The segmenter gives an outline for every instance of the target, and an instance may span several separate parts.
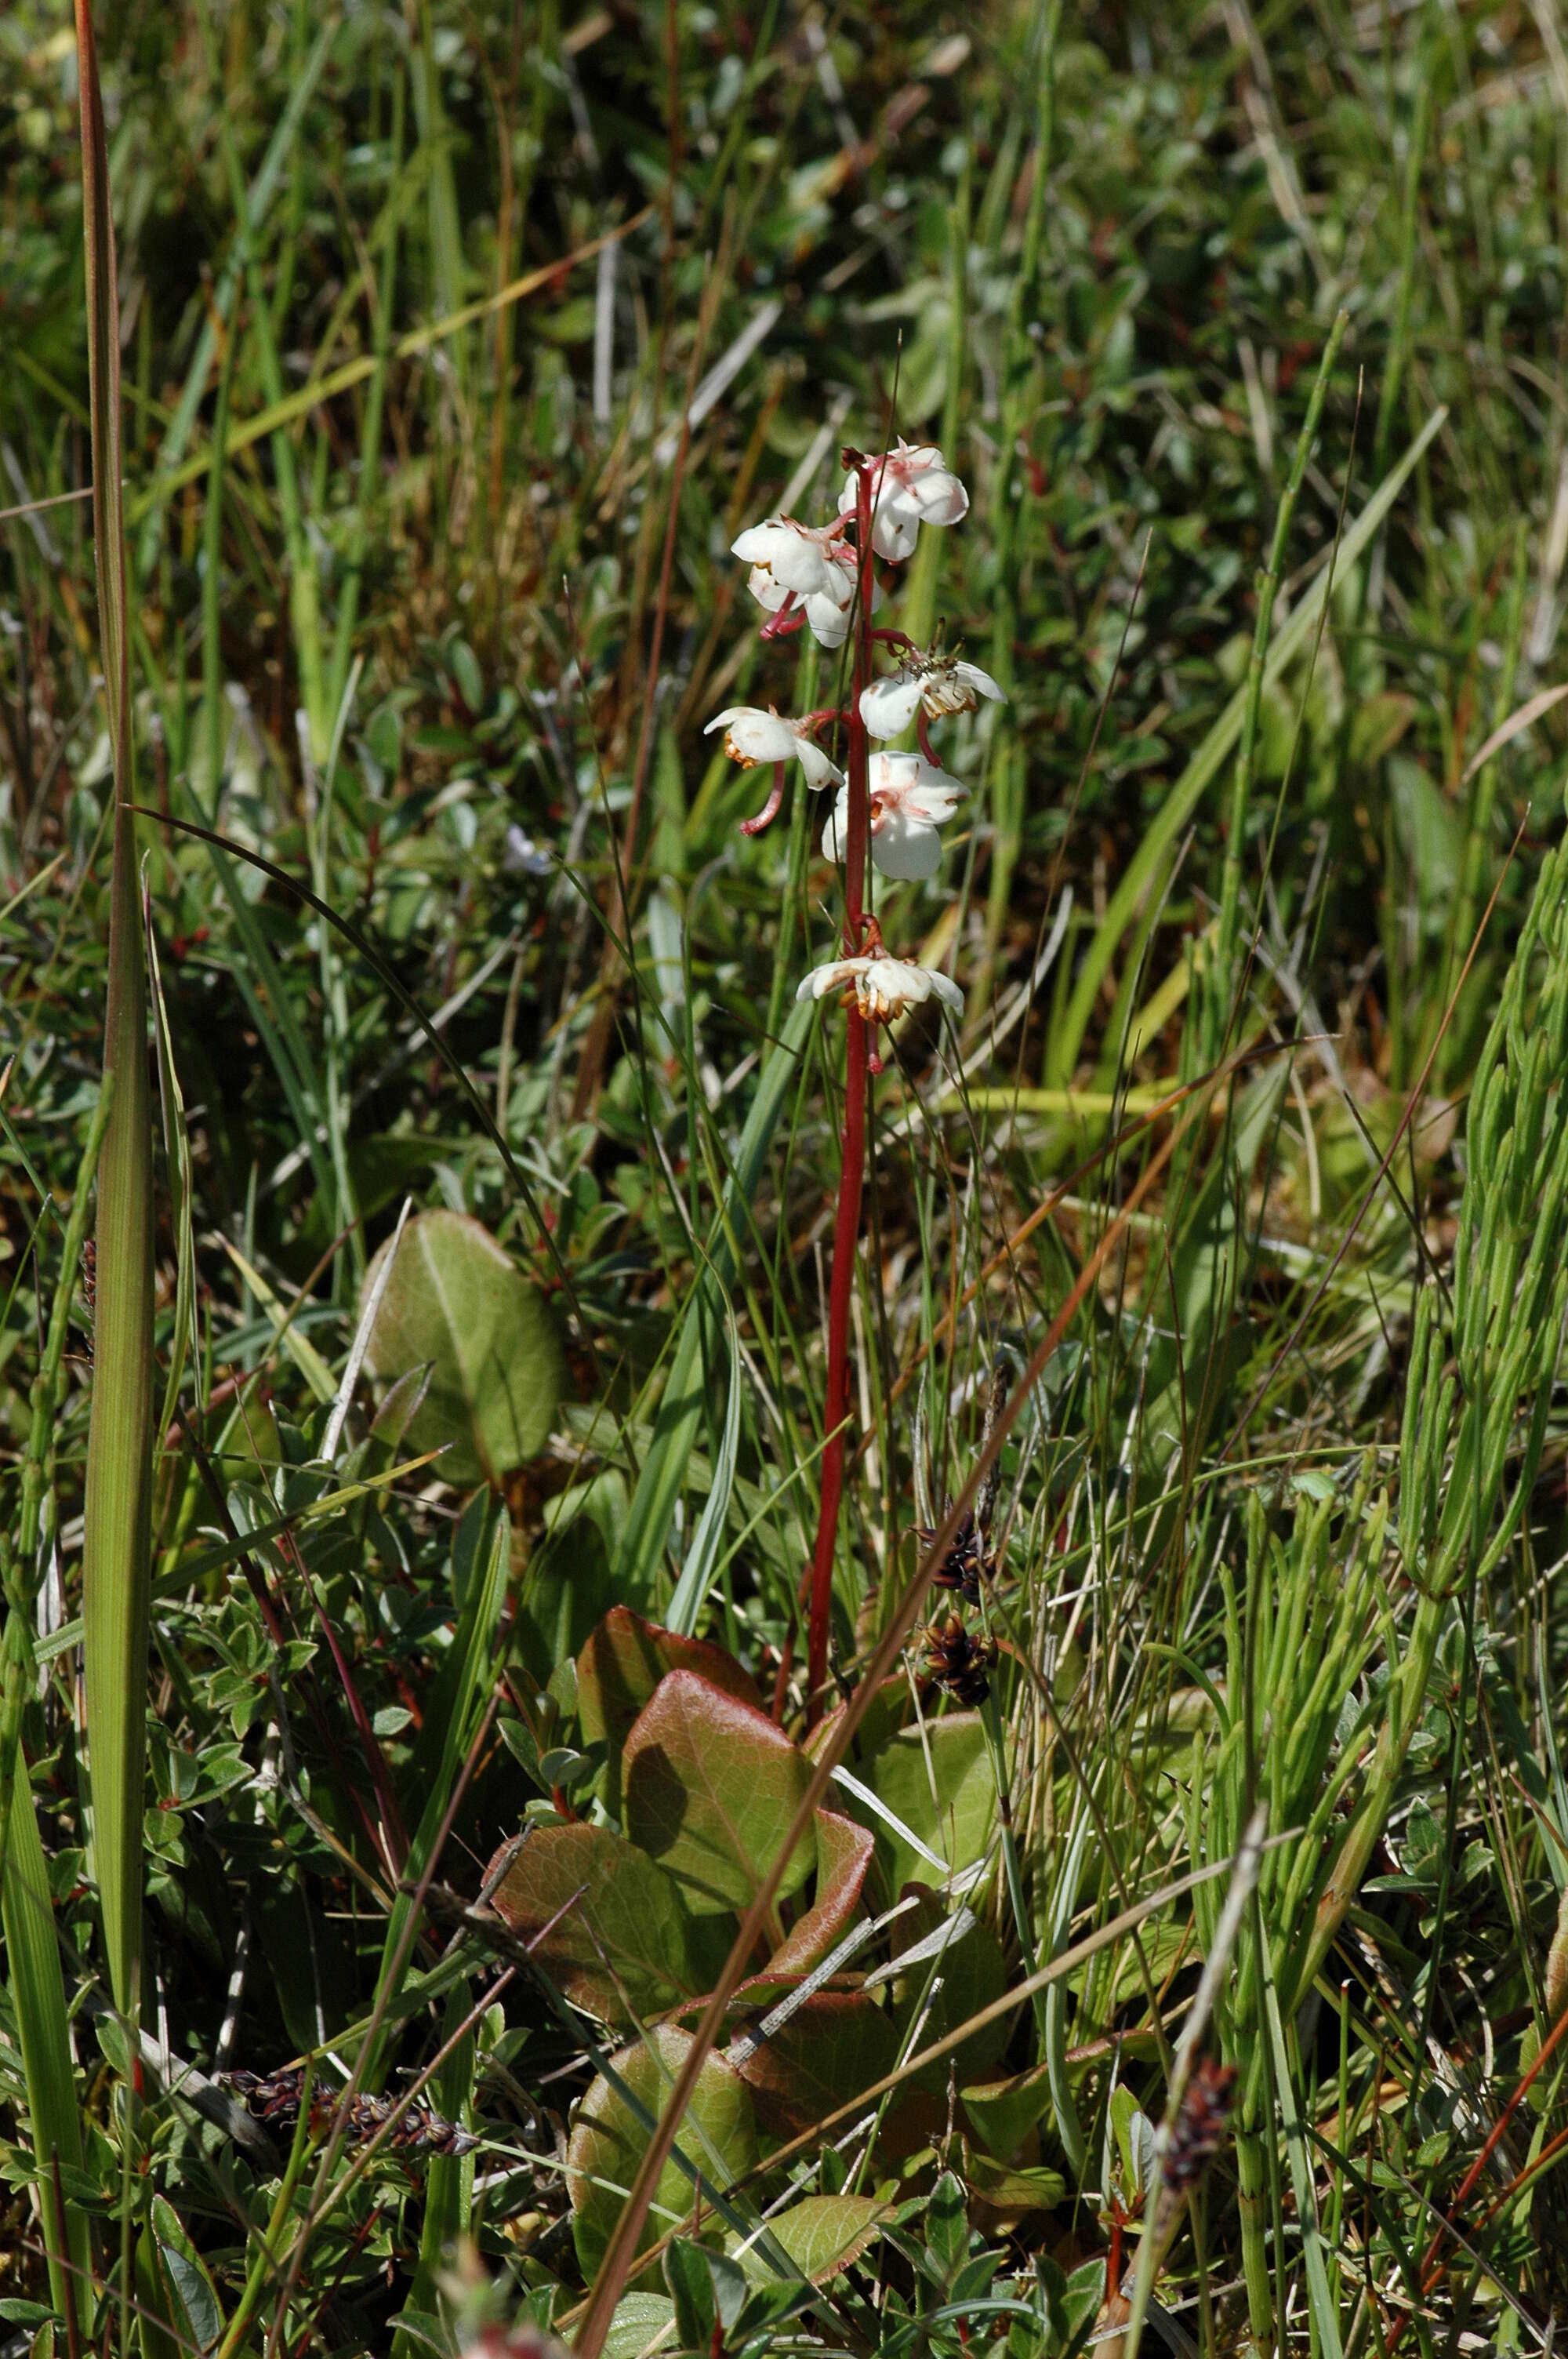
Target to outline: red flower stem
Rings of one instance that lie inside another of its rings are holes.
[[[749,836],[754,836],[765,831],[772,823],[781,808],[785,786],[785,765],[782,762],[774,765],[772,788],[763,808],[752,818],[740,822],[740,832]]]
[[[811,1571],[807,1669],[807,1718],[813,1723],[819,1713],[826,1686],[833,1566],[842,1496],[849,1397],[849,1344],[851,1305],[864,1182],[870,1027],[852,1001],[847,1011],[846,1096],[840,1181],[830,1279],[825,1430],[819,1513]],[[859,582],[854,679],[848,720],[848,836],[845,864],[845,955],[860,954],[865,925],[864,897],[870,824],[868,732],[860,714],[860,694],[871,676],[871,481],[863,464],[856,476]]]

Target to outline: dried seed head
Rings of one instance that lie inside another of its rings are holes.
[[[981,1582],[993,1580],[996,1569],[994,1558],[988,1553],[972,1511],[966,1510],[949,1549],[932,1578],[934,1587],[957,1593],[971,1604],[979,1602]],[[935,1529],[916,1527],[914,1538],[923,1550],[929,1549],[935,1538]]]
[[[1204,2057],[1196,2066],[1184,2098],[1164,2158],[1162,2176],[1165,2187],[1173,2194],[1185,2193],[1198,2181],[1224,2139],[1233,2104],[1237,2070]]]
[[[975,1639],[956,1612],[930,1625],[925,1631],[927,1672],[945,1691],[966,1707],[978,1708],[989,1694],[989,1671],[995,1667],[998,1652],[996,1642],[990,1638]]]
[[[341,2092],[318,2084],[310,2090],[309,2120],[312,2134],[324,2136],[340,2117],[350,2143],[366,2143],[391,2122],[383,2143],[392,2152],[405,2155],[440,2154],[457,2157],[471,2151],[479,2141],[470,2133],[416,2104],[398,2109],[395,2102],[356,2093],[344,2103]],[[240,2070],[216,2077],[244,2103],[253,2117],[283,2132],[292,2132],[297,2121],[304,2091],[303,2068],[290,2067],[265,2077]]]

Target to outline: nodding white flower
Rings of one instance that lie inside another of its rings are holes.
[[[921,522],[946,527],[962,520],[968,509],[968,495],[959,479],[946,466],[941,451],[934,445],[911,446],[901,439],[896,449],[872,463],[872,546],[886,560],[900,561],[914,552]],[[840,495],[838,506],[841,516],[855,514],[859,496],[858,482],[852,476]]]
[[[706,724],[705,734],[724,727],[726,753],[744,767],[798,760],[812,788],[843,783],[843,775],[810,735],[808,723],[781,717],[775,711],[743,706],[725,709]]]
[[[906,656],[893,674],[872,682],[860,693],[860,713],[871,736],[890,740],[908,727],[921,707],[931,720],[977,708],[979,699],[1006,701],[1005,692],[988,672],[964,659],[916,653]]]
[[[840,989],[853,989],[860,1016],[869,1022],[891,1023],[909,1009],[935,996],[960,1015],[965,1002],[962,991],[948,977],[935,971],[881,954],[842,959],[824,964],[808,973],[797,989],[797,999],[821,999]]]
[[[871,756],[868,766],[871,856],[876,868],[892,879],[926,879],[935,873],[940,862],[939,827],[950,819],[966,792],[960,782],[916,754],[879,752]],[[823,837],[823,854],[836,860],[841,859],[848,834],[849,788],[842,788]]]
[[[856,552],[841,539],[839,527],[809,527],[789,518],[773,518],[743,531],[732,545],[732,553],[752,566],[748,586],[752,595],[768,611],[774,614],[793,601],[804,613],[806,621],[821,645],[838,648],[847,636],[859,571]]]

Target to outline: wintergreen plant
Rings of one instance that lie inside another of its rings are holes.
[[[989,672],[872,620],[884,597],[875,564],[900,565],[915,552],[921,525],[949,527],[968,515],[969,495],[935,446],[899,443],[876,458],[845,449],[846,481],[833,522],[817,527],[779,516],[741,532],[731,552],[750,566],[749,592],[769,614],[761,636],[770,643],[806,627],[823,648],[853,647],[849,702],[791,719],[754,707],[727,707],[708,726],[724,729],[726,750],[745,766],[772,764],[773,788],[760,813],[741,824],[748,834],[766,830],[783,807],[787,766],[798,762],[812,789],[837,788],[821,850],[840,868],[843,907],[839,951],[798,982],[801,1001],[839,997],[846,1016],[845,1109],[828,1309],[825,1428],[818,1518],[809,1581],[807,1695],[815,1711],[826,1682],[830,1603],[850,1402],[849,1328],[865,1173],[867,1089],[881,1067],[875,1032],[931,1000],[961,1016],[964,995],[952,978],[891,952],[872,903],[872,871],[893,880],[930,880],[941,865],[941,829],[965,800],[966,788],[936,762],[929,723],[1004,696]],[[827,730],[842,736],[846,757],[841,769],[816,741]],[[874,669],[879,647],[897,652],[895,670],[879,678]],[[890,750],[887,743],[914,727],[919,751]]]

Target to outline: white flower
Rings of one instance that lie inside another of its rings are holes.
[[[842,988],[853,987],[860,1015],[869,1022],[891,1023],[911,1007],[935,996],[955,1012],[961,1014],[964,1003],[962,991],[949,978],[935,971],[881,954],[838,960],[814,969],[798,986],[797,999],[823,998]]]
[[[980,698],[1005,702],[1005,692],[986,670],[963,659],[914,654],[905,658],[895,673],[870,684],[861,693],[859,712],[871,735],[890,740],[908,727],[921,706],[931,719],[975,709]]]
[[[775,711],[737,706],[719,712],[706,726],[705,734],[725,728],[725,751],[744,767],[798,760],[803,768],[809,787],[816,788],[842,782],[842,774],[813,739],[806,723],[780,716]]]
[[[549,853],[542,850],[519,824],[514,823],[507,827],[502,854],[502,867],[505,874],[538,877],[552,875],[556,864]]]
[[[904,880],[927,878],[935,873],[940,860],[939,827],[950,819],[966,792],[960,782],[916,754],[879,752],[871,756],[868,768],[871,810],[871,851],[875,866],[887,876]],[[823,837],[823,855],[840,860],[848,833],[849,788],[841,788]]]
[[[838,648],[847,636],[858,577],[858,557],[834,527],[809,527],[789,518],[773,518],[743,531],[732,545],[732,553],[752,566],[748,586],[752,595],[769,612],[776,613],[793,599],[820,644]],[[872,605],[878,602],[873,585]]]
[[[944,527],[960,521],[968,512],[969,498],[961,482],[945,464],[941,451],[934,446],[910,446],[901,439],[897,448],[872,463],[872,547],[885,559],[894,562],[907,558],[915,547],[920,522]],[[852,476],[839,495],[839,516],[855,514],[859,496],[859,484]]]

